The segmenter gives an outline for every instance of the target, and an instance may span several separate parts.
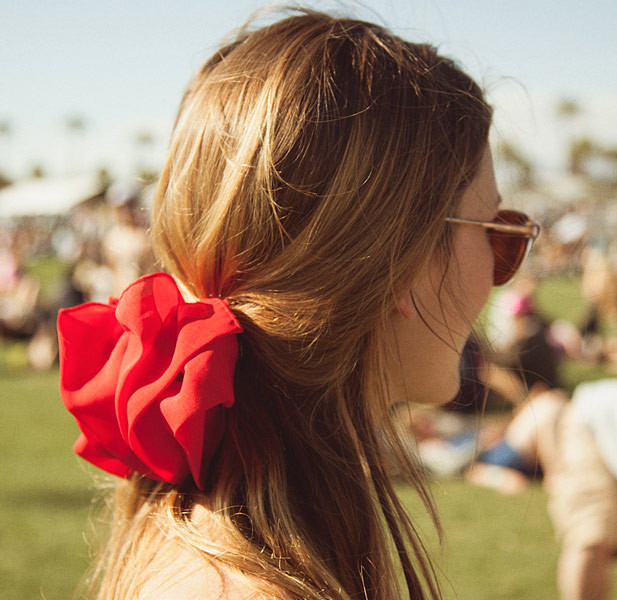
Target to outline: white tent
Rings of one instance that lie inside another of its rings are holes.
[[[0,190],[0,218],[7,218],[20,216],[57,215],[65,213],[71,208],[83,201],[98,195],[102,190],[101,182],[97,173],[51,179],[47,178],[25,180],[15,183]]]

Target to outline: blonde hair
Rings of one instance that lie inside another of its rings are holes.
[[[462,193],[474,176],[487,142],[491,113],[477,84],[429,45],[409,43],[372,24],[305,10],[256,30],[243,29],[235,40],[220,49],[198,72],[183,98],[153,209],[152,235],[161,261],[194,298],[217,296],[227,299],[244,328],[235,378],[236,404],[229,410],[226,434],[210,467],[207,493],[215,517],[227,533],[224,543],[201,538],[190,522],[191,486],[179,489],[133,477],[117,505],[121,518],[111,545],[99,598],[115,597],[140,571],[140,544],[156,548],[154,531],[177,536],[217,565],[244,573],[267,597],[336,599],[409,597],[440,597],[439,587],[421,541],[395,493],[386,468],[384,437],[434,516],[433,504],[420,475],[397,441],[389,410],[392,401],[384,368],[388,349],[384,344],[397,293],[412,281],[429,256],[446,251],[449,232],[442,218],[453,213]]]

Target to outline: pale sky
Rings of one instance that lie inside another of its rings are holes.
[[[265,3],[254,0],[33,0],[0,0],[0,123],[10,123],[11,135],[0,135],[0,171],[21,178],[36,164],[52,175],[104,167],[119,175],[130,172],[140,160],[160,167],[180,96],[191,76],[230,30],[239,25]],[[543,168],[550,169],[562,165],[569,137],[586,133],[604,144],[617,146],[617,4],[616,0],[517,0],[369,0],[345,3],[309,0],[303,4],[315,8],[347,8],[346,13],[382,23],[411,41],[430,41],[464,65],[485,86],[496,109],[496,132],[516,142]],[[577,99],[584,111],[566,127],[555,118],[555,105],[561,98]],[[64,123],[70,115],[82,116],[87,126],[82,136],[68,136]],[[135,136],[144,130],[154,135],[155,143],[149,151],[136,148]]]

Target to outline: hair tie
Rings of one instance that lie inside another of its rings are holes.
[[[110,299],[109,304],[89,303],[61,310],[58,317],[60,360],[60,393],[63,403],[76,419],[82,433],[74,445],[75,452],[88,461],[110,473],[126,478],[135,471],[151,478],[180,485],[190,474],[199,488],[203,490],[207,465],[223,435],[226,417],[224,409],[234,404],[233,378],[238,349],[237,334],[242,332],[242,328],[224,300],[212,298],[193,303],[185,303],[174,280],[166,273],[154,273],[135,281],[124,291],[119,300]]]

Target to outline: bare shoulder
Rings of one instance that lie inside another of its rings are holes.
[[[257,586],[254,580],[247,576],[226,567],[215,559],[209,558],[172,534],[160,540],[154,558],[148,567],[147,582],[140,591],[139,600],[272,600],[272,594],[266,596]],[[208,505],[207,499],[196,498],[190,519],[204,539],[216,540],[225,548],[225,532]],[[285,599],[285,594],[275,594],[281,600]]]
[[[139,600],[266,600],[265,596],[257,591],[252,581],[246,576],[226,570],[214,560],[209,559],[177,540],[167,538],[161,542],[157,550],[155,559],[149,564],[144,585],[140,588]]]
[[[266,600],[265,596],[258,593],[251,587],[248,581],[226,575],[214,565],[202,560],[199,565],[195,564],[192,569],[187,570],[178,577],[174,577],[173,581],[169,582],[155,595],[151,596],[146,600]]]

